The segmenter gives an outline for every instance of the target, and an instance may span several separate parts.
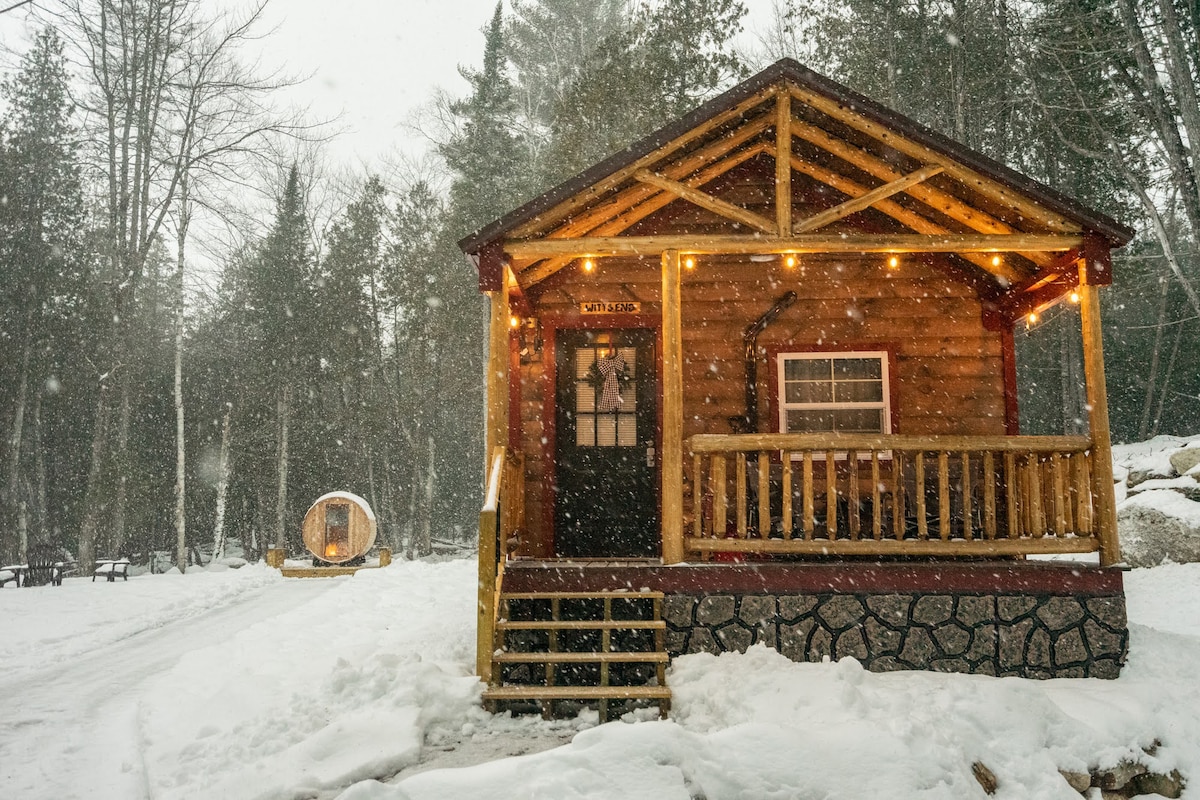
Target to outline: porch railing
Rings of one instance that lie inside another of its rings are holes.
[[[525,525],[523,456],[519,453],[508,453],[504,447],[496,447],[489,465],[485,502],[479,518],[477,633],[477,673],[483,681],[490,683],[499,597],[502,588],[504,568],[517,534]]]
[[[936,436],[805,434],[752,434],[748,435],[697,435],[688,440],[692,454],[692,524],[684,543],[690,553],[738,552],[858,555],[980,556],[1091,552],[1101,549],[1096,533],[1091,440],[1082,436]]]

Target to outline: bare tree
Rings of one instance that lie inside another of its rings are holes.
[[[247,160],[259,157],[261,140],[275,134],[301,134],[305,129],[293,119],[275,112],[268,104],[272,93],[289,82],[276,75],[260,76],[237,60],[238,47],[254,38],[267,0],[259,0],[242,14],[213,13],[198,0],[65,0],[60,11],[50,15],[69,41],[89,86],[83,103],[90,132],[92,170],[101,178],[107,269],[101,288],[108,326],[96,334],[101,376],[114,376],[120,396],[115,454],[109,453],[112,392],[106,383],[99,387],[91,461],[80,531],[80,560],[93,560],[102,511],[112,490],[104,478],[103,460],[114,455],[119,467],[127,450],[131,399],[130,370],[114,371],[131,353],[129,321],[152,247],[173,226],[177,244],[177,293],[184,277],[186,244],[194,208],[216,209],[240,182]],[[183,297],[176,298],[176,425],[178,440],[176,490],[177,561],[186,564],[183,500],[184,496],[183,408],[180,394]],[[114,501],[113,547],[122,542],[125,498],[124,474],[119,474]]]

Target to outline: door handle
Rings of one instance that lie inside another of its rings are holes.
[[[656,451],[654,445],[648,445],[646,452],[646,467],[654,467],[656,462]]]

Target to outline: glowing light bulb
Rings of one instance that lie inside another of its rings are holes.
[[[793,268],[796,266],[797,260],[796,256],[793,254],[788,254],[785,258],[785,265],[789,268]]]
[[[1001,264],[1001,257],[998,255],[994,255],[991,260],[992,266],[995,267],[999,267]]]
[[[686,268],[690,270],[695,268],[696,264],[694,257],[690,256],[685,259],[684,264]]]
[[[1035,324],[1038,320],[1038,314],[1035,312],[1030,312],[1028,316],[1028,324]]]
[[[1075,303],[1079,303],[1081,298],[1078,292],[1073,290],[1069,295],[1070,302]]]
[[[898,269],[899,265],[899,258],[896,256],[891,256],[888,260],[887,264],[889,269],[893,270]]]
[[[510,327],[515,328],[520,328],[521,321],[519,317],[515,316],[510,316]]]
[[[585,258],[582,264],[583,270],[588,273],[594,272],[595,267],[595,262],[590,258]]]

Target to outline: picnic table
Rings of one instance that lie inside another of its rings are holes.
[[[121,558],[117,559],[101,559],[96,561],[96,567],[93,573],[92,581],[95,582],[96,577],[100,576],[104,576],[108,582],[114,582],[118,574],[123,580],[128,581],[128,569],[131,562],[126,558]]]
[[[17,564],[0,566],[0,588],[9,582],[15,582],[17,587],[25,587],[46,585],[61,586],[64,575],[72,569],[73,565],[63,561],[45,561],[32,559],[26,564]]]

